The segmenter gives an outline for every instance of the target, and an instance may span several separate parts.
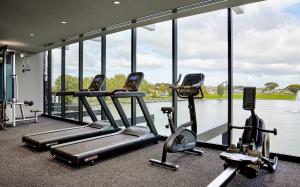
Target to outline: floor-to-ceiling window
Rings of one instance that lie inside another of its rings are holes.
[[[52,50],[52,55],[51,60],[52,58],[51,67],[52,76],[51,74],[52,81],[51,79],[52,87],[51,86],[52,103],[51,113],[54,117],[55,116],[61,117],[61,97],[56,96],[55,92],[61,91],[61,52],[61,48],[56,48]]]
[[[65,46],[65,91],[77,91],[78,89],[78,82],[79,76],[78,78],[79,70],[79,45],[80,44],[76,43]],[[65,99],[65,117],[69,119],[78,120],[79,109],[78,98],[76,97],[70,96],[66,96]]]
[[[264,121],[267,129],[277,128],[278,132],[278,136],[270,135],[272,152],[300,156],[300,150],[299,145],[300,139],[299,135],[300,107],[300,95],[298,90],[300,90],[300,55],[299,51],[300,45],[299,38],[300,40],[300,1],[286,1],[275,0],[271,1],[266,1],[244,6],[244,14],[233,14],[234,78],[234,110],[234,125],[244,125],[245,119],[250,116],[250,112],[242,110],[242,102],[241,98],[243,87],[248,86],[255,86],[257,90],[256,112]],[[236,143],[242,132],[241,130],[233,130],[233,143]]]
[[[150,114],[154,114],[154,122],[159,134],[166,135],[170,134],[170,129],[166,129],[165,126],[168,121],[166,115],[161,112],[161,106],[172,106],[171,99],[172,95],[168,85],[172,83],[172,21],[167,21],[165,22],[159,23],[138,28],[137,31],[137,71],[140,71],[144,73],[144,80],[141,86],[141,91],[145,91],[147,94],[146,98],[147,106],[149,110]],[[143,114],[138,106],[137,109],[137,116],[141,116]]]
[[[116,33],[107,35],[106,40],[107,49],[106,50],[106,75],[107,79],[106,83],[106,87],[109,91],[122,88],[128,75],[131,71],[131,31],[129,30]],[[130,99],[121,99],[122,105],[126,113],[127,117],[131,117],[131,104]],[[114,118],[119,118],[116,111],[114,106],[112,105],[112,101],[108,98],[107,100],[109,108],[113,114]]]
[[[205,75],[205,79],[203,88],[205,99],[200,100],[198,99],[195,100],[198,129],[198,134],[227,123],[227,79],[228,81],[227,72],[228,71],[227,64],[227,11],[224,10],[217,11],[178,19],[178,73],[182,74],[183,76],[189,73],[202,73]],[[188,104],[186,100],[179,100],[178,105],[178,124],[189,121]],[[202,139],[201,135],[198,140],[213,143],[222,144],[222,135],[219,135],[212,139]]]
[[[97,37],[83,42],[83,88],[87,90],[94,76],[98,74],[101,74],[101,45],[102,47],[101,41],[101,37]],[[88,102],[92,108],[98,119],[100,119],[101,112],[101,108],[99,104],[99,103],[95,97],[89,97],[87,98]],[[91,119],[86,112],[85,108],[83,108],[84,114],[82,119],[86,122],[91,122]]]

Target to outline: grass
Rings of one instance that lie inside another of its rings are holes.
[[[269,93],[271,94],[265,93],[257,93],[256,95],[256,99],[263,100],[295,100],[296,98],[296,96],[292,94],[274,93]],[[227,95],[220,96],[215,94],[211,95],[208,95],[204,97],[207,99],[227,99]],[[233,95],[233,99],[243,99],[243,93],[234,93]]]

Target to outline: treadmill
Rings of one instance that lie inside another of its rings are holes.
[[[38,133],[30,134],[22,136],[22,141],[27,145],[33,148],[38,151],[49,149],[50,147],[54,145],[77,140],[105,134],[113,133],[120,130],[109,109],[103,98],[110,95],[104,91],[99,91],[104,84],[105,76],[103,75],[96,75],[87,90],[82,90],[77,92],[71,91],[64,91],[55,93],[58,96],[71,96],[78,97],[82,103],[93,122],[89,124],[82,126],[74,127],[42,132]],[[98,121],[97,118],[89,104],[86,97],[96,97],[100,104],[108,120],[109,121]],[[97,92],[99,94],[93,94]]]
[[[73,166],[78,167],[83,164],[89,163],[93,164],[95,160],[101,159],[110,155],[126,151],[130,148],[138,147],[139,146],[154,143],[154,144],[158,143],[159,136],[154,125],[153,121],[147,108],[143,98],[146,94],[143,92],[137,91],[141,82],[143,78],[143,73],[139,72],[136,72],[129,75],[123,89],[113,91],[111,94],[111,97],[125,127],[125,128],[118,132],[106,135],[94,137],[90,138],[62,144],[53,146],[51,146],[51,150],[50,152],[54,158],[65,162]],[[148,127],[138,126],[133,126],[130,124],[120,103],[119,98],[136,98],[142,111],[147,123]]]

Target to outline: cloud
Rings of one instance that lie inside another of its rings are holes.
[[[259,84],[269,79],[286,84],[297,81],[300,70],[300,18],[294,11],[290,11],[291,7],[299,6],[299,0],[291,0],[287,1],[277,0],[271,0],[245,5],[245,13],[240,15],[233,14],[233,39],[234,71],[237,75],[236,84],[251,82],[254,80]],[[179,72],[191,72],[196,70],[205,72],[210,76],[214,76],[212,83],[216,83],[219,80],[223,80],[227,72],[227,10],[221,10],[214,12],[178,19],[178,46]],[[138,68],[144,71],[158,74],[171,68],[172,50],[172,32],[171,21],[169,21],[155,24],[155,31],[149,31],[142,28],[138,28],[137,33],[137,58]],[[130,72],[131,51],[131,32],[129,30],[113,34],[107,35],[107,72],[112,75],[118,73],[126,73]],[[91,44],[91,41],[89,45],[84,47],[85,58],[84,59],[85,67],[85,72],[92,73],[100,72],[101,62],[101,42]],[[60,58],[58,53],[58,57],[53,58],[55,66],[58,65]],[[151,76],[153,80],[157,80],[156,76]],[[279,76],[284,76],[284,78],[289,80],[284,80]],[[75,59],[73,65],[76,66]]]

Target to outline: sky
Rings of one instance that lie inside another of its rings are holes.
[[[300,83],[300,0],[269,0],[244,6],[244,14],[237,14],[233,13],[233,51],[234,85],[254,86],[263,87],[266,82],[276,82],[283,88],[293,83]],[[206,75],[205,84],[209,86],[215,86],[227,80],[227,10],[222,10],[214,12],[178,19],[178,72],[182,74],[203,72]],[[145,79],[153,83],[162,82],[171,82],[172,70],[171,61],[172,63],[171,21],[164,22],[155,24],[155,31],[150,31],[143,28],[137,28],[137,71],[143,71],[145,75]],[[128,30],[117,33],[107,35],[107,76],[110,77],[118,73],[127,74],[130,72],[130,53],[131,32]],[[92,76],[101,73],[101,43],[99,39],[84,41],[84,76]],[[68,47],[66,61],[66,72],[73,75],[77,75],[78,67],[78,55],[70,55],[78,52],[78,44],[73,44]],[[59,64],[60,60],[60,54],[59,50],[54,50],[53,55],[54,64],[53,67],[53,77],[58,77],[60,70]]]

